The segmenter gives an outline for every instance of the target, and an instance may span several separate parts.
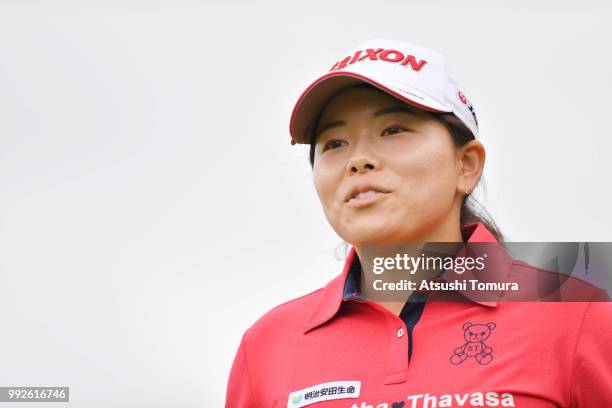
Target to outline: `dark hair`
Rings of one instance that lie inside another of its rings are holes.
[[[480,222],[494,235],[498,242],[503,243],[505,239],[501,231],[489,213],[471,194],[464,195],[460,213],[460,224],[462,227],[470,223]],[[460,148],[475,138],[470,129],[456,116],[452,113],[448,113],[430,112],[432,116],[445,125],[456,147]],[[318,124],[321,114],[333,96],[332,96],[322,108],[317,118],[313,127],[313,136],[310,141],[309,160],[311,167],[314,168],[314,158]],[[375,86],[364,82],[342,89],[339,93],[347,89],[354,88],[364,88],[376,90],[380,92],[385,92]],[[484,176],[482,176],[480,182],[486,195],[486,186],[484,180]]]

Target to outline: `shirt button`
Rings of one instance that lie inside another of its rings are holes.
[[[403,328],[399,328],[401,329],[398,329],[397,333],[397,337],[400,338],[403,336],[404,332]]]

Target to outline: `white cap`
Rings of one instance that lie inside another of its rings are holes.
[[[478,125],[474,108],[461,89],[444,56],[436,51],[407,43],[383,38],[376,38],[364,42],[341,57],[328,72],[313,82],[302,94],[294,107],[290,122],[290,133],[293,143],[309,143],[312,135],[314,123],[325,103],[334,95],[342,89],[361,82],[367,82],[397,98],[419,108],[435,112],[452,112],[470,129],[476,139],[478,136]]]

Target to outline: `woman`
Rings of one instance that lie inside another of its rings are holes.
[[[471,208],[467,198],[482,176],[486,150],[478,140],[478,125],[474,109],[457,84],[443,57],[435,51],[387,39],[373,39],[351,50],[300,96],[291,119],[292,143],[309,143],[315,186],[329,224],[351,247],[342,272],[323,288],[273,308],[245,332],[233,364],[228,385],[226,406],[230,408],[263,407],[442,407],[501,406],[524,407],[591,407],[612,405],[611,307],[603,302],[560,303],[502,302],[500,292],[494,299],[464,298],[468,301],[436,302],[427,290],[411,290],[400,301],[376,297],[362,261],[376,255],[377,244],[443,242],[504,242],[494,223]],[[503,279],[535,273],[533,267],[501,256],[494,269]],[[418,270],[416,276],[423,280],[430,279]]]

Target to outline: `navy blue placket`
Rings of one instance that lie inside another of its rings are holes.
[[[428,294],[424,292],[412,292],[408,298],[401,311],[399,316],[405,323],[408,333],[408,356],[410,361],[413,348],[413,331],[423,312],[427,300]],[[360,279],[361,275],[361,265],[358,257],[356,255],[350,267],[344,287],[343,294],[343,300],[345,301],[350,299],[363,301],[364,299],[361,293]]]
[[[413,348],[413,331],[417,323],[421,317],[425,307],[428,294],[423,292],[412,292],[405,303],[399,316],[404,322],[407,328],[409,339],[408,355],[410,361]]]
[[[353,299],[358,300],[364,300],[361,294],[360,275],[361,277],[361,265],[358,256],[355,256],[353,261],[348,272],[344,287],[343,294],[343,300]]]

